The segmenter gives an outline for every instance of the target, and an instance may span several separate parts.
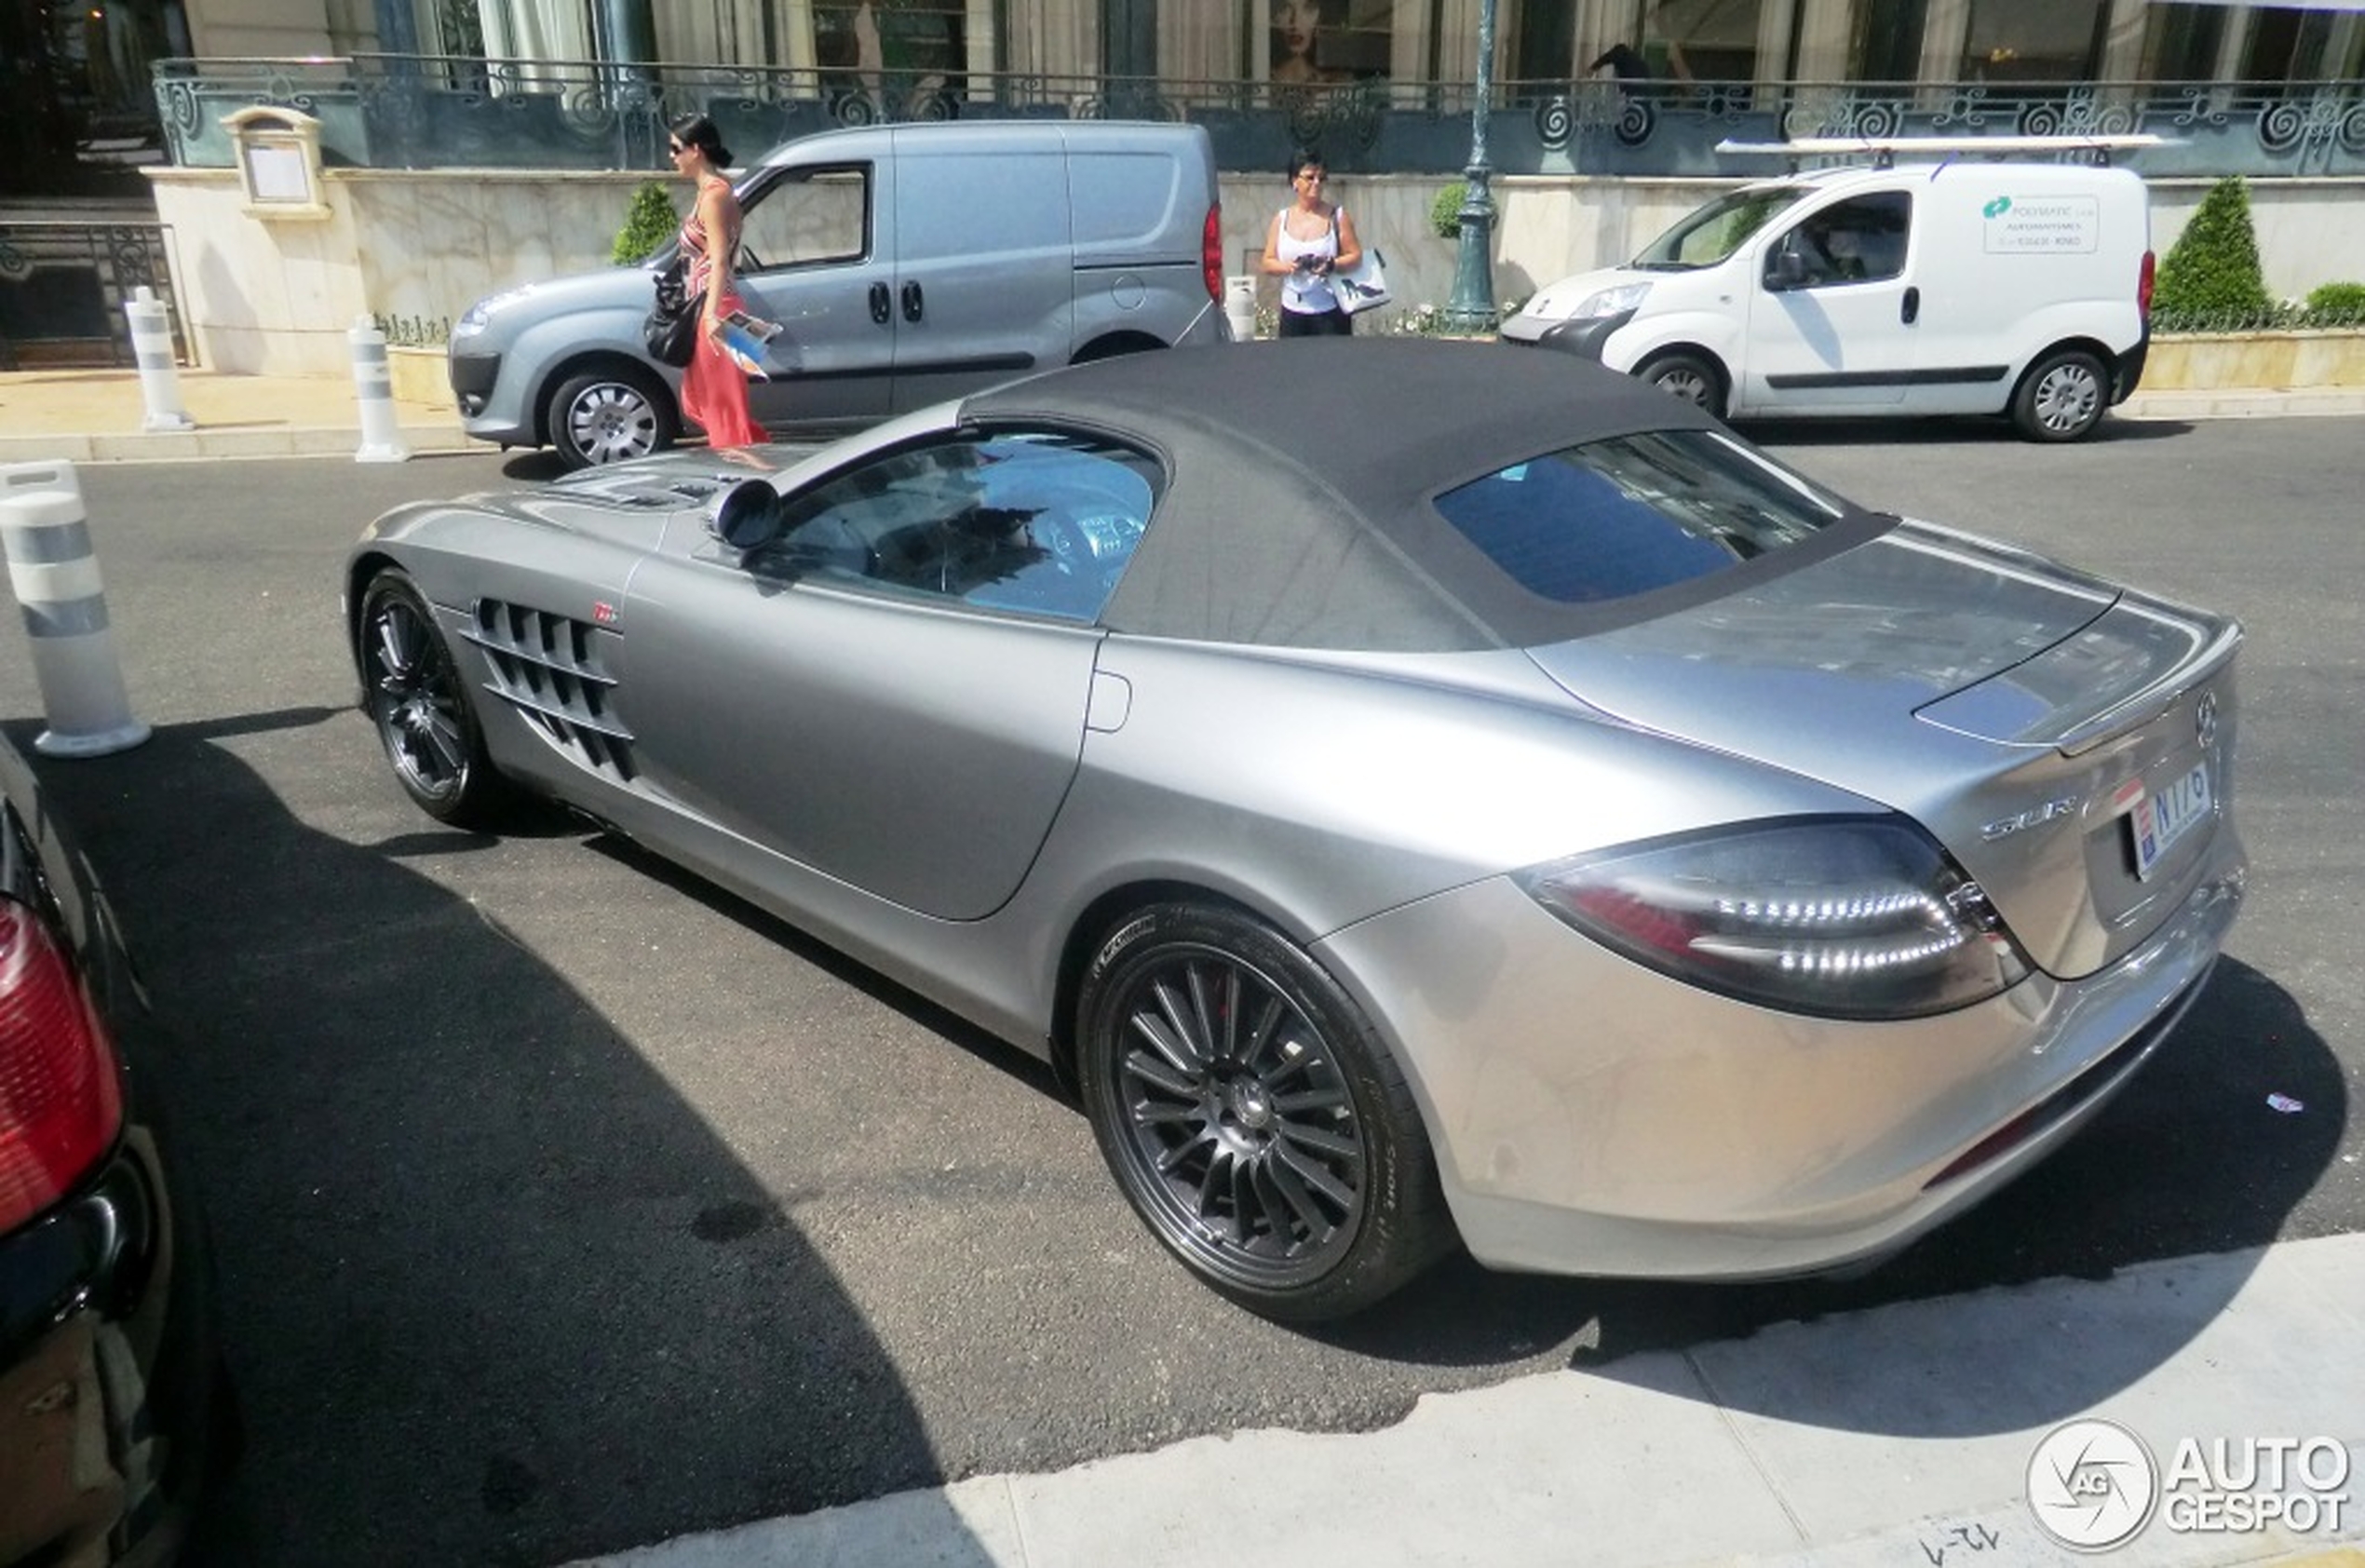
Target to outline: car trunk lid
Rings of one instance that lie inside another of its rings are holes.
[[[1534,652],[1537,663],[1571,695],[1627,723],[1675,734],[1882,801],[1923,822],[1983,886],[2036,963],[2058,976],[2082,976],[2124,955],[2177,908],[2211,866],[2229,799],[2235,713],[2230,669],[2240,631],[2230,620],[2105,585],[2029,554],[1910,522],[1859,547],[1698,607]]]

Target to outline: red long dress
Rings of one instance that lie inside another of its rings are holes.
[[[765,442],[769,438],[750,413],[746,376],[720,345],[700,331],[690,364],[685,368],[680,399],[685,417],[704,430],[711,448],[739,447]],[[681,245],[692,258],[686,287],[694,297],[705,291],[713,270],[705,226],[695,205],[681,228]],[[737,292],[725,292],[714,304],[718,317],[745,307]],[[736,220],[736,198],[730,195],[726,182],[715,181],[724,186],[724,200]]]

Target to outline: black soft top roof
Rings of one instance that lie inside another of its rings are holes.
[[[1703,411],[1568,353],[1493,344],[1352,338],[1304,340],[1135,355],[1019,381],[969,398],[963,415],[981,425],[1044,420],[1099,428],[1155,446],[1170,478],[1149,530],[1102,617],[1111,629],[1168,637],[1306,647],[1435,651],[1549,644],[1601,628],[1604,609],[1549,601],[1520,588],[1432,507],[1436,494],[1509,466],[1598,439],[1649,430],[1715,427]]]

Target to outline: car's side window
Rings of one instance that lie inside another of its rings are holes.
[[[1157,465],[1144,455],[1092,436],[1029,428],[970,435],[888,453],[788,500],[785,534],[749,564],[758,571],[846,586],[861,585],[895,594],[1088,621],[1097,618],[1147,528],[1156,492]]]
[[[1898,277],[1903,271],[1910,235],[1912,196],[1904,191],[1871,193],[1837,202],[1803,221],[1788,240],[1805,264],[1804,287],[1817,287],[1881,280]]]
[[[856,262],[867,256],[871,182],[868,166],[792,169],[750,196],[743,211],[738,265],[743,272],[761,272]]]

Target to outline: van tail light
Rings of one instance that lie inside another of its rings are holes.
[[[0,1235],[12,1230],[62,1197],[108,1154],[117,1136],[123,1111],[115,1060],[101,1025],[64,954],[39,918],[21,905],[0,898]]]
[[[2140,269],[2138,297],[2139,314],[2147,322],[2151,312],[2156,276],[2156,258],[2154,252],[2147,250],[2143,254]]]
[[[1220,204],[1214,204],[1209,209],[1203,227],[1202,254],[1203,280],[1210,300],[1221,304],[1223,297],[1222,237]]]

